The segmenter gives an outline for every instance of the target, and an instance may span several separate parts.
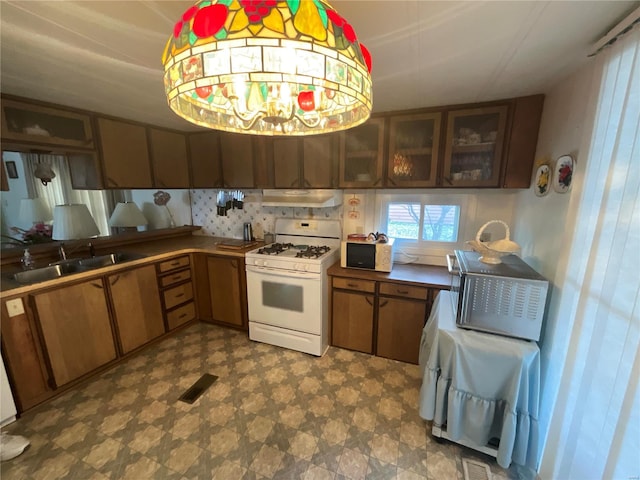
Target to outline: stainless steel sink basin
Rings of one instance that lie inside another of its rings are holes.
[[[63,274],[63,270],[61,265],[54,265],[51,266],[19,272],[14,275],[14,279],[21,284],[26,284],[39,282],[61,277]]]
[[[13,275],[14,280],[21,284],[31,284],[53,279],[72,274],[135,260],[145,258],[145,255],[122,252],[118,252],[105,255],[79,259],[72,259],[60,261],[45,267],[19,272]]]

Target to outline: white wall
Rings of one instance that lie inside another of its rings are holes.
[[[575,211],[571,204],[579,201],[586,162],[586,151],[581,151],[580,147],[585,144],[585,136],[590,135],[593,119],[594,101],[590,97],[591,84],[594,79],[594,62],[591,62],[555,86],[546,95],[537,150],[538,159],[555,160],[562,155],[571,154],[576,162],[571,190],[564,195],[551,191],[546,197],[536,197],[532,188],[517,195],[515,208],[517,212],[513,237],[522,247],[523,259],[551,281],[552,285],[548,311],[541,341],[541,389],[540,420],[541,443],[545,442],[556,398],[565,357],[568,345],[570,321],[560,310],[561,286],[564,282],[569,247],[572,242],[575,219],[568,217],[568,211]]]

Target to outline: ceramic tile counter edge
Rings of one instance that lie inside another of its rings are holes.
[[[156,262],[183,254],[199,253],[220,255],[234,257],[244,257],[245,253],[262,245],[262,241],[244,249],[231,249],[221,248],[220,244],[229,239],[221,237],[211,237],[199,235],[180,237],[155,240],[127,245],[118,248],[116,250],[145,255],[143,258],[105,267],[97,268],[84,272],[76,273],[46,281],[25,285],[18,284],[12,277],[19,269],[4,268],[0,277],[0,299],[27,294],[46,288],[63,286],[63,285],[85,279],[108,274],[133,267]],[[36,265],[36,268],[47,266],[45,265]]]

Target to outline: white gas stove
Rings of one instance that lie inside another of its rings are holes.
[[[328,345],[328,282],[326,272],[329,266],[339,260],[339,249],[341,237],[341,225],[339,221],[321,220],[277,219],[275,224],[276,242],[253,250],[245,254],[249,319],[249,335],[251,339],[320,356],[325,352]]]

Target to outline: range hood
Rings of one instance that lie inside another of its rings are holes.
[[[315,208],[322,207],[332,207],[342,205],[343,190],[325,189],[291,189],[287,190],[265,189],[263,191],[262,206],[269,206],[300,207],[311,207]]]

